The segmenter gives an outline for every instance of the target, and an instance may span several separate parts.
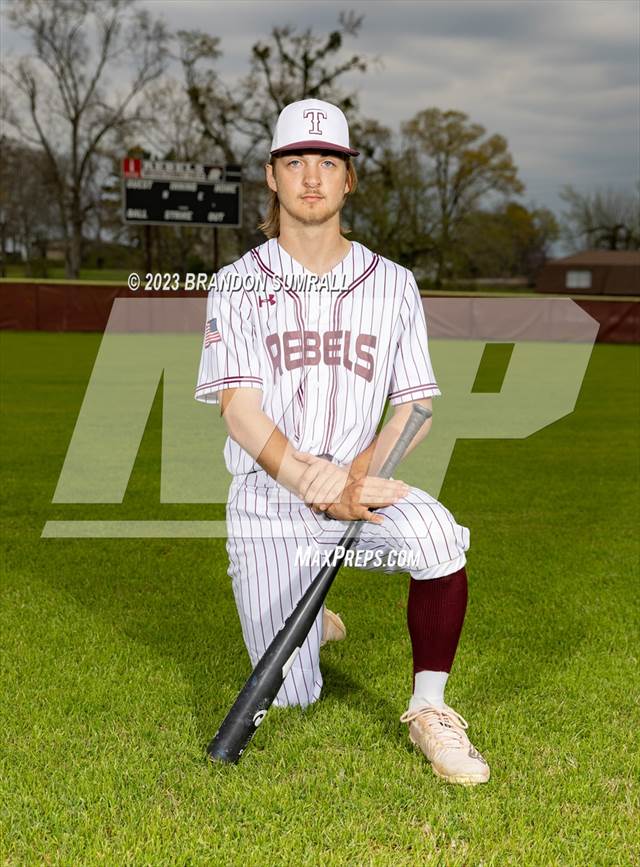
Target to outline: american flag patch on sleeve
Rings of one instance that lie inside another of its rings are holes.
[[[217,326],[217,321],[215,317],[207,321],[204,344],[205,348],[212,344],[221,340],[221,336]]]

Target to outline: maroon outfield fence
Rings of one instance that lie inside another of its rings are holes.
[[[167,292],[133,292],[125,285],[111,284],[48,282],[24,282],[5,279],[0,281],[0,329],[53,331],[58,332],[104,332],[115,298],[134,298],[143,303],[148,299],[189,297],[203,299],[205,293],[180,290]],[[557,297],[570,298],[600,324],[596,341],[611,343],[640,343],[640,298],[573,295],[558,293]],[[457,293],[433,293],[423,296],[428,321],[435,323],[429,334],[434,337],[456,337],[455,328],[449,329],[442,312],[447,306],[441,302],[445,298],[467,299],[471,316],[475,307],[474,301],[489,297],[498,298],[549,298],[549,295],[525,295],[521,293],[498,296],[492,293]]]

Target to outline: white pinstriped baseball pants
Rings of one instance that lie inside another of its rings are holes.
[[[296,563],[296,549],[311,546],[325,552],[334,548],[346,530],[348,522],[326,520],[262,471],[234,477],[230,486],[227,507],[229,572],[245,644],[254,667],[319,570],[318,564]],[[376,510],[386,517],[383,525],[365,524],[352,550],[379,552],[382,557],[391,549],[412,552],[418,563],[417,568],[393,565],[363,567],[387,572],[408,571],[414,579],[432,579],[455,572],[465,565],[470,531],[456,522],[452,514],[430,494],[413,486],[408,495],[398,503]],[[323,680],[320,669],[319,654],[322,626],[322,611],[315,622],[274,701],[275,706],[308,705],[320,697]]]

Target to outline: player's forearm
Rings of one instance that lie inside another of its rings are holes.
[[[397,412],[384,426],[368,447],[355,458],[351,465],[350,472],[353,477],[360,478],[366,475],[377,475],[389,454],[403,431],[406,420],[406,411]],[[429,417],[415,436],[405,451],[405,457],[428,435],[432,421]]]
[[[297,496],[299,479],[307,468],[292,456],[293,447],[288,439],[269,417],[261,410],[254,406],[245,411],[225,411],[223,416],[230,436],[236,442],[273,478]]]

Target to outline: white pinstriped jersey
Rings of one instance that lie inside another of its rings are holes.
[[[209,291],[204,338],[195,394],[197,400],[218,404],[221,389],[247,387],[262,389],[262,409],[299,451],[330,455],[340,464],[349,463],[372,442],[387,399],[393,404],[440,395],[429,356],[426,318],[412,271],[376,254],[355,240],[348,255],[329,272],[341,291],[301,291],[277,280],[280,276],[291,282],[291,275],[311,275],[272,238],[217,273],[219,284],[225,274],[250,275],[266,280],[264,290]],[[251,456],[229,437],[223,450],[228,471],[235,476],[261,469]]]

